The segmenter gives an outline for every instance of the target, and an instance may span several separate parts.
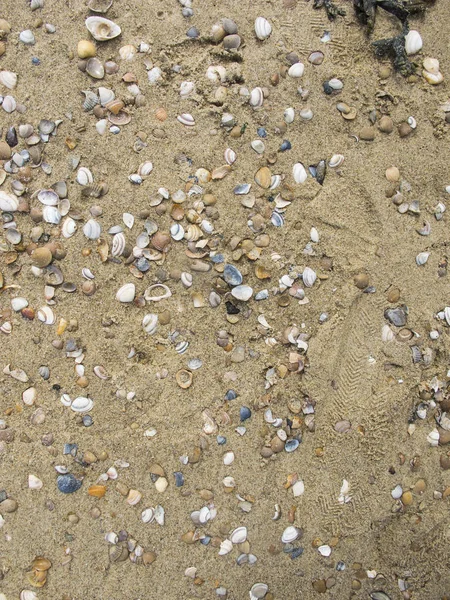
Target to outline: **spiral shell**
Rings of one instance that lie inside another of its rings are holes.
[[[254,26],[256,35],[258,39],[262,41],[268,38],[271,34],[272,28],[268,20],[263,17],[257,17],[255,21],[255,25]]]
[[[86,19],[85,24],[87,28],[93,37],[98,41],[106,41],[118,37],[121,33],[121,29],[118,25],[111,21],[105,18],[96,16],[91,16]]]

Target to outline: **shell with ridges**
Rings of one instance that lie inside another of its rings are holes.
[[[17,77],[16,73],[10,71],[4,70],[0,72],[0,84],[11,90],[15,88],[17,84]]]
[[[0,191],[0,210],[7,212],[13,212],[17,211],[19,205],[19,201],[16,197],[1,190]]]
[[[91,240],[96,240],[100,237],[101,231],[101,227],[99,223],[93,219],[89,219],[85,224],[83,228],[83,232],[86,237]]]
[[[268,38],[272,32],[272,28],[268,20],[263,17],[257,17],[255,21],[255,25],[254,26],[256,35],[258,39],[262,41]]]

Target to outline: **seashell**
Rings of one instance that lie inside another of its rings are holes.
[[[294,497],[298,497],[302,495],[303,495],[305,489],[304,482],[300,480],[296,482],[295,482],[292,488],[293,493]]]
[[[289,124],[293,122],[295,117],[295,111],[291,106],[284,111],[284,122],[285,120],[286,124]]]
[[[187,350],[189,346],[189,343],[186,341],[182,341],[177,344],[176,343],[175,349],[178,354],[184,354]]]
[[[219,555],[225,555],[231,552],[233,548],[233,545],[231,541],[227,539],[226,539],[221,542],[219,551]]]
[[[262,583],[255,583],[252,587],[250,591],[250,594],[251,600],[255,599],[260,600],[258,599],[262,599],[267,595],[269,588],[266,584]]]
[[[119,49],[119,55],[122,60],[130,61],[133,60],[134,56],[135,56],[137,51],[135,47],[131,44],[127,44]]]
[[[328,81],[328,86],[335,91],[342,90],[344,85],[342,81],[336,78],[333,78]]]
[[[334,154],[328,163],[329,168],[336,168],[340,166],[344,161],[344,156],[340,154]]]
[[[0,331],[5,334],[9,335],[12,331],[12,326],[10,322],[6,321],[0,326]]]
[[[141,163],[138,169],[138,174],[142,177],[147,177],[152,172],[153,168],[153,163],[150,161],[146,161],[142,163]]]
[[[98,95],[100,102],[101,106],[105,106],[110,102],[111,102],[115,99],[115,95],[114,91],[108,88],[103,87],[99,87],[97,91],[98,91]],[[86,92],[82,92],[85,93],[86,95]]]
[[[25,405],[29,406],[33,405],[36,399],[37,393],[36,389],[37,388],[31,387],[25,390],[22,394],[22,399]]]
[[[100,60],[95,57],[88,59],[86,66],[86,71],[89,75],[95,79],[103,79],[105,74],[105,70],[103,65]]]
[[[231,166],[236,160],[237,156],[235,152],[231,148],[227,148],[224,153],[224,158],[226,163]]]
[[[113,1],[114,0],[89,0],[88,4],[88,8],[93,12],[98,13],[106,13],[112,5]]]
[[[246,541],[247,537],[247,528],[243,526],[239,527],[232,531],[230,535],[230,541],[234,544],[240,544]]]
[[[422,352],[418,346],[411,346],[412,360],[414,364],[417,364],[423,362]]]
[[[172,237],[174,240],[179,241],[183,239],[185,234],[184,228],[183,228],[181,224],[177,223],[176,223],[172,225],[170,229],[170,233]]]
[[[215,82],[219,81],[223,83],[226,79],[226,70],[223,66],[219,65],[215,66],[209,66],[206,72],[206,77],[211,81]]]
[[[303,164],[301,163],[296,163],[293,167],[293,175],[294,179],[297,184],[301,184],[305,182],[307,178],[307,173],[305,168]]]
[[[162,284],[154,284],[150,286],[146,289],[144,293],[144,297],[146,301],[160,301],[168,298],[173,295],[171,291],[167,285]],[[156,296],[151,295],[152,290],[164,290],[164,293]]]
[[[116,294],[116,299],[123,303],[130,303],[134,300],[135,296],[135,291],[136,291],[134,283],[127,283],[120,288]]]
[[[416,257],[416,262],[418,266],[421,266],[426,264],[430,255],[430,253],[428,252],[420,252]]]
[[[189,224],[191,225],[188,225],[185,231],[184,238],[189,241],[197,241],[203,235],[202,231],[199,226],[194,224]]]
[[[148,79],[150,84],[154,84],[162,78],[162,72],[160,68],[158,67],[154,67],[148,71]]]
[[[50,189],[39,190],[39,192],[37,195],[38,200],[43,204],[49,206],[56,206],[60,200],[58,194],[54,190]]]
[[[105,108],[109,111],[114,115],[118,115],[124,107],[124,103],[121,99],[114,98],[105,104]]]
[[[191,287],[193,282],[193,278],[192,274],[186,272],[182,272],[181,274],[181,278],[180,278],[182,283],[185,288],[189,288]]]
[[[15,88],[17,84],[17,74],[13,72],[5,70],[1,71],[0,72],[0,84],[11,90]]]
[[[316,66],[321,65],[324,59],[324,54],[320,51],[315,51],[310,54],[308,58],[308,61],[312,64]]]
[[[92,485],[88,488],[88,495],[92,497],[101,498],[105,496],[106,492],[106,486],[102,485],[94,485],[96,484]]]
[[[20,312],[22,309],[27,307],[29,302],[25,299],[27,298],[20,297],[16,297],[11,300],[11,305],[12,309],[16,312]]]
[[[142,498],[142,494],[137,490],[133,489],[130,489],[126,500],[129,505],[133,506],[139,503]]]
[[[255,33],[258,39],[262,41],[268,38],[271,34],[272,28],[268,20],[263,17],[257,17],[254,25]]]
[[[9,114],[15,111],[17,106],[16,100],[12,96],[8,95],[3,98],[3,100],[2,105],[1,105],[5,112]],[[29,138],[28,143],[30,143],[31,138]],[[38,140],[39,142],[39,138],[37,138]]]
[[[262,88],[258,87],[256,87],[251,91],[249,99],[249,104],[255,109],[263,106],[264,96]]]
[[[36,593],[30,590],[22,590],[19,597],[20,599],[21,600],[38,600],[38,597]]]
[[[422,74],[423,76],[428,83],[432,85],[437,85],[443,82],[444,78],[441,72],[433,73],[423,69]],[[5,99],[6,101],[6,96]]]
[[[318,243],[319,241],[319,234],[316,228],[314,227],[312,227],[310,231],[310,238],[313,243]]]
[[[265,149],[265,146],[262,140],[257,139],[252,141],[251,144],[252,149],[259,154],[260,154],[264,153]]]
[[[256,183],[261,187],[265,189],[266,189],[270,188],[272,175],[270,169],[267,167],[261,167],[256,173],[254,178]]]
[[[214,180],[220,180],[222,179],[231,172],[231,167],[227,164],[214,169],[211,174],[211,179]]]
[[[183,99],[184,98],[188,97],[195,89],[195,84],[189,81],[185,81],[180,84],[180,95]]]
[[[158,315],[153,313],[150,313],[145,315],[143,319],[142,324],[144,330],[147,334],[152,335],[157,332]]]
[[[404,41],[405,45],[405,48],[407,55],[412,55],[418,53],[422,49],[423,43],[422,39],[418,31],[414,30],[410,30],[406,36]]]
[[[317,276],[314,270],[309,267],[305,267],[303,271],[302,278],[304,283],[306,287],[312,287],[317,278]]]
[[[23,43],[27,45],[34,45],[35,43],[35,38],[33,32],[30,30],[23,30],[19,35],[19,40]]]
[[[297,528],[293,526],[288,526],[283,532],[281,539],[282,542],[286,544],[287,543],[291,543],[296,540],[299,536],[301,531]]]
[[[53,310],[49,307],[51,306],[42,306],[37,312],[37,314],[38,320],[47,325],[53,325],[56,321],[56,315],[55,317]]]
[[[439,69],[440,67],[438,59],[433,58],[429,57],[426,57],[423,62],[423,66],[424,70],[431,74],[437,75],[440,73]]]
[[[237,299],[245,302],[249,300],[252,296],[253,294],[253,290],[250,286],[246,285],[239,285],[235,287],[231,290],[231,292],[232,296]]]
[[[99,223],[93,219],[89,219],[85,224],[83,228],[83,232],[86,237],[91,240],[96,240],[100,237],[101,231],[101,227]]]
[[[57,225],[60,223],[61,219],[61,214],[59,210],[55,207],[51,206],[45,206],[42,212],[43,218],[45,222]]]
[[[300,62],[299,62],[292,64],[288,71],[288,75],[293,78],[301,78],[304,72],[304,64]]]
[[[125,225],[127,227],[130,229],[133,227],[134,223],[134,216],[130,213],[123,213],[123,217],[122,218]]]
[[[93,183],[93,176],[91,172],[88,168],[84,167],[80,167],[77,172],[77,175],[76,179],[79,184],[83,186],[86,186]]]
[[[42,489],[43,485],[43,483],[39,478],[32,474],[29,474],[28,479],[28,487],[31,489],[38,489],[36,490]]]
[[[93,400],[89,398],[80,396],[75,398],[72,403],[70,407],[74,412],[88,412],[93,408],[94,404]]]
[[[126,244],[125,235],[121,232],[120,232],[113,236],[112,248],[111,252],[112,256],[117,257],[122,255],[124,251]]]
[[[167,251],[169,244],[171,240],[170,234],[160,231],[156,231],[156,233],[152,236],[151,241],[152,246],[157,250],[161,252]]]
[[[93,369],[94,374],[100,379],[105,380],[109,379],[109,377],[104,367],[99,365],[95,365]]]
[[[19,206],[19,202],[16,197],[1,190],[0,191],[0,210],[7,212],[13,212],[17,211]]]
[[[77,223],[71,217],[67,217],[64,221],[61,228],[61,232],[63,236],[67,239],[73,236],[77,229]]]
[[[136,239],[136,244],[138,248],[143,249],[147,247],[149,243],[150,239],[148,233],[146,232],[142,232]]]
[[[166,120],[168,115],[166,110],[164,108],[160,107],[155,111],[155,115],[158,120],[162,122]]]
[[[395,338],[395,334],[394,333],[391,329],[388,324],[385,324],[382,329],[382,340],[383,342],[387,342],[391,341]]]
[[[178,116],[177,115],[177,120],[184,125],[190,127],[195,126],[195,121],[192,115],[188,113],[184,113]]]
[[[192,372],[185,369],[180,369],[176,374],[176,381],[180,388],[184,389],[188,389],[192,384],[193,379],[193,375]]]
[[[304,121],[310,121],[313,117],[314,115],[311,109],[307,108],[300,110],[299,115]]]
[[[112,545],[109,549],[109,555],[110,561],[114,563],[117,562],[122,562],[129,558],[129,551],[126,546],[122,546]]]
[[[85,24],[87,28],[93,37],[98,41],[106,41],[118,37],[121,33],[121,29],[118,25],[111,21],[105,18],[96,16],[91,16],[86,19]]]

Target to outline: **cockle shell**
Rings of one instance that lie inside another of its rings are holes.
[[[138,174],[142,177],[147,177],[152,172],[153,168],[153,163],[150,161],[146,161],[142,163],[141,163],[138,169]]]
[[[405,37],[405,48],[407,55],[412,55],[418,53],[422,48],[423,44],[422,39],[419,32],[415,30],[410,30]]]
[[[263,17],[257,17],[255,21],[255,25],[254,26],[256,35],[258,39],[262,41],[268,38],[272,32],[272,28],[268,20]]]
[[[35,37],[32,31],[30,30],[23,30],[19,35],[19,40],[23,43],[27,45],[34,45],[35,43]]]
[[[61,230],[63,237],[68,238],[72,237],[76,231],[77,229],[77,224],[75,220],[70,217],[69,217],[64,220],[64,221],[62,225]]]
[[[293,176],[296,183],[301,184],[305,182],[307,178],[307,173],[305,168],[303,164],[301,163],[296,163],[293,167]]]
[[[100,237],[101,231],[101,227],[99,223],[93,219],[89,219],[85,224],[83,228],[83,232],[86,237],[91,240],[96,240]]]
[[[80,397],[75,398],[71,404],[70,408],[75,412],[88,412],[93,408],[94,404],[93,400],[89,398],[80,396]]]
[[[98,41],[106,41],[118,37],[121,33],[121,29],[118,25],[111,21],[105,18],[96,16],[91,16],[86,19],[85,24],[87,28],[93,37]]]
[[[15,111],[17,106],[17,105],[16,101],[13,96],[8,95],[4,97],[2,105],[3,110],[9,114]],[[30,144],[31,137],[30,139],[29,137],[28,143]],[[38,136],[34,136],[37,138],[38,142],[39,140]]]
[[[5,70],[1,71],[0,72],[0,84],[11,90],[15,88],[17,84],[17,74],[13,72]]]
[[[120,232],[113,236],[112,248],[111,252],[112,256],[116,257],[121,256],[125,248],[126,244],[125,235],[121,232]]]
[[[134,283],[127,283],[120,288],[116,294],[116,299],[123,303],[130,303],[134,300],[135,296],[135,287]]]
[[[317,278],[317,276],[314,270],[309,267],[305,267],[303,271],[302,278],[304,283],[306,287],[312,287]]]
[[[264,99],[264,95],[262,89],[263,88],[257,87],[251,91],[249,99],[249,103],[254,109],[261,107],[263,104]]]
[[[157,332],[158,315],[153,313],[148,313],[150,314],[145,315],[143,319],[142,324],[144,330],[147,334],[152,335]]]
[[[0,191],[0,210],[8,212],[13,212],[17,211],[19,205],[19,201],[16,197],[1,190]]]
[[[252,587],[250,591],[250,596],[251,600],[255,600],[254,599],[258,600],[262,599],[267,595],[269,588],[267,584],[261,583],[255,583]]]
[[[93,176],[91,172],[88,168],[84,167],[80,167],[77,172],[77,175],[76,179],[79,184],[83,186],[86,186],[93,183]]]
[[[177,115],[177,120],[181,123],[186,126],[191,127],[195,125],[195,121],[192,115],[188,113],[184,113],[178,116]]]
[[[304,72],[304,64],[300,62],[296,62],[298,63],[295,63],[290,67],[288,71],[288,75],[293,78],[301,78]]]

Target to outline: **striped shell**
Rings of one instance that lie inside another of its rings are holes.
[[[255,21],[255,33],[258,39],[262,41],[268,38],[272,32],[272,28],[268,20],[263,17],[257,17]]]
[[[150,313],[145,315],[143,319],[142,324],[144,330],[147,334],[152,335],[157,332],[158,315],[153,313]]]
[[[72,237],[76,231],[77,229],[77,225],[75,221],[71,217],[67,217],[64,221],[62,225],[61,230],[63,237],[68,238]]]
[[[181,123],[186,126],[191,127],[195,125],[195,121],[192,115],[188,113],[182,113],[181,115],[177,116],[177,120]]]

